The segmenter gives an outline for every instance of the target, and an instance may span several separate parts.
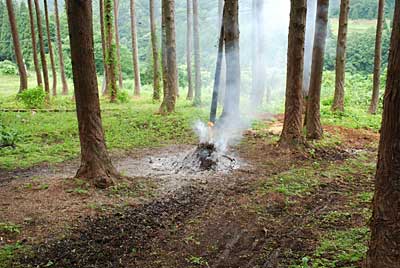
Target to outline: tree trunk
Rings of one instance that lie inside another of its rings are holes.
[[[111,84],[110,77],[108,70],[107,57],[107,50],[105,32],[104,15],[104,2],[103,0],[99,0],[99,9],[101,33],[102,46],[103,60],[103,67],[104,71],[103,75],[104,77],[103,81],[102,92],[103,96],[106,96],[110,94],[109,90],[108,89],[108,85],[110,85]]]
[[[221,73],[219,90],[218,97],[218,101],[220,105],[223,105],[224,101],[225,92],[226,84],[226,63],[224,51],[224,46],[223,49],[223,53],[221,63]],[[218,3],[218,21],[217,26],[218,24],[218,29],[221,29],[223,24],[223,16],[224,4],[224,0],[219,0]]]
[[[117,62],[116,60],[117,65],[118,77],[119,84],[119,88],[123,89],[123,79],[122,75],[121,58],[120,52],[119,29],[118,23],[119,17],[119,0],[114,0],[114,20],[115,36],[115,40],[117,56]]]
[[[113,26],[114,22],[113,15],[113,0],[104,0],[104,20],[106,47],[106,58],[107,72],[109,76],[107,80],[107,90],[110,94],[110,102],[116,102],[117,90],[118,90],[116,82],[116,46],[114,40]]]
[[[315,33],[316,23],[315,25],[316,17],[315,17],[317,10],[317,0],[307,0],[307,6],[306,27],[305,44],[304,55],[304,59],[303,82],[303,97],[307,98],[310,85],[311,70],[313,58],[313,49],[314,45],[313,45]]]
[[[306,16],[306,0],[291,0],[290,20],[288,42],[287,69],[286,94],[284,123],[280,141],[281,144],[291,146],[303,142],[302,131],[302,112],[303,108],[302,101],[303,75],[304,53],[305,30]]]
[[[312,61],[310,85],[308,94],[306,123],[307,135],[307,139],[318,139],[322,138],[323,132],[320,119],[320,101],[322,77],[323,73],[324,57],[327,36],[328,22],[329,0],[318,0],[317,9],[317,13],[315,25],[316,25],[314,40],[313,45],[314,43]]]
[[[16,60],[18,66],[20,81],[20,85],[19,92],[21,92],[27,89],[28,85],[27,78],[27,74],[23,60],[22,52],[21,49],[19,39],[18,31],[15,17],[13,5],[13,1],[11,0],[6,0],[8,14],[10,25],[12,36],[14,49]]]
[[[400,267],[400,178],[400,120],[400,82],[399,78],[400,68],[400,0],[395,0],[396,4],[394,14],[390,54],[388,64],[387,82],[384,100],[383,117],[378,157],[377,171],[375,178],[375,193],[373,201],[373,214],[370,222],[371,234],[371,239],[367,255],[366,268],[395,268]]]
[[[266,72],[265,59],[262,57],[265,55],[264,50],[264,26],[263,16],[264,0],[253,0],[253,7],[252,5],[254,21],[252,27],[253,25],[253,34],[254,46],[252,58],[252,86],[251,103],[254,108],[258,108],[262,105],[262,101],[264,96],[265,88],[265,80]]]
[[[50,94],[49,82],[48,75],[47,63],[46,61],[45,48],[43,34],[41,18],[41,14],[40,9],[39,0],[34,0],[35,6],[36,15],[36,19],[38,31],[40,48],[40,53],[42,69],[44,82],[44,87],[46,94],[46,98],[48,101]]]
[[[193,29],[194,51],[194,56],[195,78],[195,91],[194,104],[196,105],[200,105],[201,103],[201,94],[202,96],[201,87],[201,81],[200,50],[200,46],[199,25],[199,7],[198,0],[193,0]]]
[[[167,83],[167,91],[164,98],[163,103],[161,106],[161,113],[170,113],[174,112],[177,95],[177,89],[178,85],[177,80],[177,73],[176,50],[176,44],[175,21],[175,0],[163,0],[162,3],[163,15],[163,19],[165,23],[165,44],[167,71],[166,77]]]
[[[32,40],[33,58],[36,76],[38,86],[42,86],[42,77],[40,69],[40,66],[37,54],[38,54],[37,50],[36,35],[35,23],[33,11],[33,7],[32,0],[28,0],[29,17],[30,21],[31,38]]]
[[[344,98],[345,90],[344,86],[345,80],[346,51],[347,43],[347,37],[348,19],[350,7],[349,0],[341,0],[340,12],[339,23],[339,28],[337,45],[336,60],[336,71],[335,88],[334,99],[332,107],[332,111],[344,111]]]
[[[161,14],[162,20],[162,38],[161,42],[162,52],[162,69],[163,89],[163,100],[160,107],[160,111],[161,113],[165,113],[166,107],[165,109],[166,104],[166,100],[168,95],[169,89],[168,81],[167,77],[168,73],[167,54],[166,41],[166,24],[165,5],[165,0],[162,0],[162,16]]]
[[[379,102],[380,80],[381,69],[382,49],[382,38],[384,19],[385,0],[379,0],[378,14],[376,34],[375,47],[374,69],[373,80],[373,88],[372,97],[369,109],[369,113],[376,114]]]
[[[186,50],[186,59],[187,67],[188,87],[187,100],[193,100],[193,90],[192,71],[192,59],[193,35],[192,31],[193,23],[193,17],[192,6],[193,8],[192,0],[187,0],[187,21]]]
[[[239,34],[240,36],[239,27],[239,4],[237,0],[226,0],[224,7],[224,16],[223,20],[224,28],[225,45],[226,65],[226,88],[222,118],[224,120],[232,120],[240,116],[240,111],[239,107],[240,101],[240,85],[241,81],[240,76],[241,76],[240,63]]]
[[[77,178],[88,179],[96,186],[101,188],[105,188],[114,184],[119,175],[113,165],[107,152],[102,124],[94,56],[92,16],[92,1],[72,0],[67,0],[67,8],[73,75],[74,86],[81,148],[81,165],[76,175]]]
[[[159,101],[160,99],[160,70],[159,55],[157,37],[156,22],[155,15],[154,0],[149,0],[150,16],[151,37],[153,62],[153,100]]]
[[[139,65],[138,53],[137,40],[136,20],[135,7],[135,0],[130,0],[131,23],[131,32],[132,40],[133,60],[134,76],[135,82],[134,95],[136,96],[140,96],[141,86],[140,74]]]
[[[46,29],[47,36],[48,42],[48,48],[50,59],[52,74],[53,83],[52,84],[52,90],[53,96],[56,96],[57,94],[57,76],[55,63],[52,45],[50,31],[50,25],[49,20],[48,9],[47,0],[44,0],[45,17]]]
[[[63,54],[62,49],[62,45],[61,34],[59,17],[58,6],[58,0],[54,0],[55,17],[56,23],[57,39],[58,49],[59,61],[61,77],[62,85],[62,95],[67,95],[68,93],[68,86],[66,77],[65,72]]]

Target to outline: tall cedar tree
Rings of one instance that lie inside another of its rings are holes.
[[[400,163],[400,83],[399,75],[400,71],[400,0],[396,0],[393,23],[390,54],[388,64],[387,82],[384,100],[383,117],[379,147],[377,169],[375,177],[375,192],[373,200],[373,214],[370,222],[371,234],[371,239],[367,256],[367,268],[396,268],[400,267]]]
[[[110,102],[116,102],[117,90],[118,90],[116,82],[116,46],[114,40],[114,32],[113,26],[114,22],[113,15],[113,0],[104,0],[104,21],[106,52],[106,61],[108,78],[106,79],[107,85],[106,83],[107,90],[105,91],[110,93]]]
[[[20,80],[20,85],[19,92],[21,92],[28,88],[28,84],[27,79],[27,74],[24,63],[21,49],[19,39],[18,31],[15,17],[13,5],[13,1],[11,0],[6,0],[8,14],[10,25],[12,36],[15,55],[16,60],[17,62]]]
[[[256,108],[260,107],[264,96],[265,88],[265,77],[266,71],[265,60],[259,55],[263,55],[264,45],[264,26],[263,16],[264,0],[253,0],[252,5],[253,15],[254,21],[252,29],[253,33],[254,47],[252,55],[252,85],[251,104]]]
[[[376,113],[379,102],[380,80],[381,71],[382,51],[382,37],[384,20],[385,4],[385,0],[379,0],[378,13],[377,26],[376,30],[375,51],[374,63],[373,84],[373,88],[371,101],[369,109],[369,113],[374,114]]]
[[[92,17],[92,1],[74,0],[67,0],[67,8],[71,53],[72,65],[74,86],[81,148],[81,165],[75,177],[89,180],[96,186],[100,188],[105,188],[114,184],[119,175],[113,165],[107,152],[102,124],[96,73],[94,54]]]
[[[30,30],[32,43],[33,57],[35,71],[37,83],[38,86],[41,86],[43,82],[42,81],[42,77],[41,73],[39,60],[37,55],[38,53],[37,49],[36,36],[35,21],[33,12],[33,5],[32,0],[28,0],[29,17],[30,23]]]
[[[224,95],[225,95],[226,79],[226,62],[224,53],[224,43],[222,50],[223,48],[221,63],[220,80],[219,84],[218,101],[220,105],[223,105]],[[224,4],[224,0],[219,0],[218,3],[218,13],[217,17],[218,21],[217,20],[218,29],[221,29],[223,26],[223,16]]]
[[[44,87],[46,94],[46,98],[48,101],[50,93],[49,82],[47,64],[46,60],[45,47],[43,34],[41,17],[41,13],[40,9],[39,0],[34,0],[35,5],[36,17],[39,39],[40,51],[41,63],[43,75],[44,83]]]
[[[134,79],[135,83],[134,88],[134,95],[136,96],[140,96],[141,87],[141,83],[139,65],[138,49],[137,38],[136,20],[135,7],[135,0],[130,0],[131,25],[132,48],[133,63],[134,73]]]
[[[66,75],[65,73],[64,60],[62,48],[61,32],[60,27],[60,23],[58,7],[58,0],[54,0],[55,17],[56,25],[57,42],[58,52],[59,65],[61,75],[62,87],[62,95],[67,95],[68,93],[68,87]]]
[[[163,102],[161,105],[160,110],[163,114],[171,113],[175,110],[175,106],[177,95],[177,89],[178,85],[177,74],[176,49],[175,17],[175,0],[162,0],[162,14],[164,23],[165,33],[165,48],[163,52],[165,52],[165,59],[167,67],[165,77],[167,85],[167,88],[164,88],[165,92]]]
[[[315,17],[317,9],[317,0],[307,0],[307,4],[306,27],[305,44],[304,55],[304,59],[303,82],[303,96],[306,100],[307,98],[310,85],[311,70],[312,64],[313,44],[315,33],[315,26],[316,28],[315,21]]]
[[[314,40],[314,45],[312,58],[311,75],[309,91],[308,95],[306,123],[307,135],[307,139],[319,139],[323,136],[323,131],[320,120],[320,101],[322,77],[323,73],[324,57],[326,43],[328,24],[329,0],[318,0],[317,7],[317,12],[315,25],[316,25]]]
[[[334,100],[332,106],[332,111],[344,111],[344,98],[345,90],[344,86],[345,80],[346,51],[347,45],[348,21],[350,6],[349,0],[341,0],[339,22],[339,28],[337,44],[336,59],[336,72],[335,87]]]
[[[193,0],[193,29],[194,51],[194,55],[195,81],[195,85],[194,92],[195,90],[194,103],[196,105],[200,105],[201,103],[202,88],[201,81],[201,66],[200,57],[201,59],[200,52],[200,37],[199,30],[200,32],[199,25],[199,4],[198,0]]]
[[[302,112],[303,108],[302,101],[303,75],[304,53],[305,30],[306,18],[306,0],[291,0],[290,20],[288,42],[287,67],[286,95],[285,106],[285,112],[284,123],[280,141],[281,145],[295,145],[303,141],[302,132]]]
[[[240,115],[239,105],[240,101],[240,73],[241,75],[240,64],[239,33],[239,4],[237,0],[225,0],[223,16],[223,22],[225,42],[226,66],[226,90],[224,100],[224,105],[222,119],[230,120],[234,118],[238,118]]]
[[[121,61],[120,48],[119,27],[118,23],[119,17],[119,0],[114,0],[114,22],[115,36],[115,40],[117,56],[117,62],[116,60],[117,65],[118,77],[119,84],[119,88],[123,89],[123,83],[122,72]]]
[[[103,70],[104,68],[103,75],[103,80],[102,91],[103,95],[108,95],[109,93],[108,86],[110,83],[110,77],[108,73],[107,54],[106,41],[105,34],[104,13],[104,0],[99,0],[99,8],[100,22],[101,42],[102,46],[103,66]]]
[[[160,66],[159,57],[158,42],[157,37],[156,22],[155,13],[154,0],[149,0],[150,16],[151,39],[152,48],[153,66],[153,100],[158,101],[160,100],[160,89],[161,91],[160,82]]]
[[[56,96],[57,94],[57,76],[55,63],[53,50],[50,32],[50,25],[49,20],[48,7],[47,0],[44,0],[45,20],[46,25],[46,29],[48,45],[48,50],[50,58],[51,67],[52,73],[52,82],[53,80],[52,86],[52,90],[53,96]]]
[[[167,54],[166,39],[166,19],[164,7],[166,3],[162,0],[161,2],[162,6],[161,8],[162,12],[161,19],[162,20],[161,24],[161,34],[162,32],[161,39],[162,60],[162,69],[163,89],[163,101],[160,107],[160,112],[163,113],[165,109],[165,102],[168,92],[168,81],[167,77],[168,73]]]
[[[193,100],[193,90],[192,69],[192,55],[193,41],[192,37],[193,37],[192,33],[193,21],[193,11],[192,6],[193,8],[192,0],[187,0],[187,23],[186,44],[186,59],[187,67],[188,87],[187,100]]]

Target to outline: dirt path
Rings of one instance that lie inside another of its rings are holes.
[[[235,149],[235,155],[240,161],[241,165],[231,172],[178,172],[172,166],[191,150],[193,146],[176,146],[154,150],[146,150],[116,159],[115,163],[124,174],[135,178],[131,181],[105,191],[96,191],[87,187],[83,182],[63,179],[73,176],[74,165],[63,167],[62,179],[58,170],[38,174],[28,173],[26,178],[6,181],[0,189],[0,200],[0,211],[5,220],[21,225],[21,234],[5,234],[10,244],[17,240],[34,245],[29,254],[22,253],[22,267],[89,267],[287,267],[307,256],[312,256],[322,238],[330,232],[364,226],[369,202],[361,202],[357,196],[372,190],[372,172],[364,167],[375,160],[359,158],[366,154],[373,159],[377,136],[372,133],[335,128],[328,128],[328,135],[340,135],[341,145],[327,145],[294,152],[278,148],[262,131],[249,133],[244,143]],[[330,215],[336,211],[343,213],[336,218]],[[32,181],[32,176],[39,176],[43,178]],[[359,265],[357,260],[350,265]],[[350,159],[357,159],[355,164]]]

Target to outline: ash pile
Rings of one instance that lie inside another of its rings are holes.
[[[176,173],[187,172],[191,172],[191,173],[208,171],[221,172],[228,172],[239,168],[239,162],[235,157],[219,151],[215,144],[206,142],[205,143],[201,143],[194,149],[190,151],[181,159],[176,161],[173,165]]]

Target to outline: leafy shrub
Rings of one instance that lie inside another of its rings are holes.
[[[39,86],[39,87],[28,89],[22,92],[17,95],[17,99],[23,103],[25,107],[32,109],[44,107],[42,106],[45,104],[46,94],[43,89],[43,88]]]
[[[1,62],[0,63],[0,74],[7,75],[13,75],[17,74],[17,68],[14,63],[8,60],[6,60]]]
[[[8,128],[4,126],[0,123],[0,148],[9,147],[15,147],[16,142],[18,139],[18,132],[13,129]]]
[[[117,101],[120,103],[125,103],[129,102],[129,96],[128,92],[124,90],[120,90],[119,92],[118,90],[117,97]]]

